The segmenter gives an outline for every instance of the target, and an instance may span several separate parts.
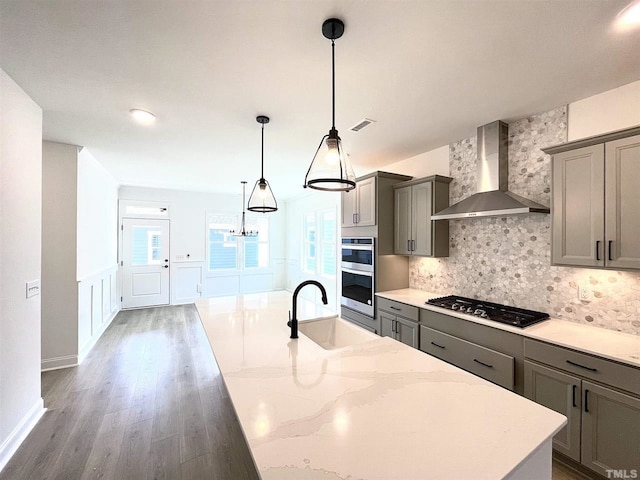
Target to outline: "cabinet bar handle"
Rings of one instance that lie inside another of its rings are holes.
[[[589,391],[587,388],[585,391],[585,406],[584,411],[587,413],[589,413],[589,407],[588,403],[589,395]]]
[[[595,252],[596,256],[596,260],[599,261],[600,259],[599,253],[600,241],[596,241],[596,248]]]
[[[400,311],[401,311],[401,308],[400,308],[393,306],[388,307],[393,310]]]
[[[577,385],[572,385],[572,403],[573,407],[577,407],[576,400]]]
[[[432,341],[430,343],[435,346],[441,349],[445,349],[445,346],[440,345]]]
[[[352,223],[355,224],[357,223],[356,219],[356,215],[354,212],[352,215]]]
[[[483,362],[479,360],[474,358],[473,361],[488,368],[493,368],[493,365],[488,364]]]
[[[392,333],[396,333],[396,321],[394,320],[392,320]]]
[[[597,369],[595,368],[589,367],[573,362],[569,360],[566,360],[566,363],[570,364],[570,365],[578,367],[592,372],[597,372]]]
[[[415,249],[415,240],[411,240],[411,248],[412,246],[411,250],[414,251],[415,251],[416,247]]]
[[[608,260],[612,261],[613,260],[612,255],[612,242],[610,239],[608,242]]]
[[[411,244],[410,242],[412,241],[408,240],[407,241],[407,251],[409,251],[410,253],[411,249]]]

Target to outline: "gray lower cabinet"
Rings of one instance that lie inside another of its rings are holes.
[[[530,399],[566,416],[569,422],[554,438],[554,449],[605,477],[613,470],[620,472],[640,471],[640,397],[636,396],[640,387],[640,370],[596,357],[532,340],[525,339],[525,348],[525,396]],[[617,390],[621,388],[627,389],[628,393]],[[593,378],[604,383],[594,383]]]
[[[420,350],[488,380],[510,390],[514,390],[514,367],[515,363],[513,357],[459,338],[422,325],[420,325]]]
[[[525,397],[567,417],[568,423],[561,431],[557,433],[553,440],[554,449],[579,462],[580,458],[581,414],[581,380],[574,376],[525,360],[524,374],[525,378]]]
[[[383,298],[378,298],[377,302],[378,316],[380,327],[380,335],[390,337],[414,348],[418,348],[419,344],[419,327],[418,323],[419,315],[419,309],[413,306],[390,300]]]

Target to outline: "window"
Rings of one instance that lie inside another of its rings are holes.
[[[306,213],[303,218],[303,252],[302,259],[303,263],[302,268],[306,273],[317,274],[329,277],[335,277],[336,273],[336,251],[337,247],[336,240],[336,229],[337,227],[335,210],[323,210],[311,213]]]
[[[268,218],[247,216],[246,221],[246,230],[258,230],[259,235],[255,237],[237,237],[230,233],[232,229],[237,231],[240,225],[241,216],[234,214],[209,214],[207,218],[208,250],[208,271],[214,271],[238,269],[265,268],[269,266],[269,223]]]
[[[132,227],[132,266],[153,265],[161,264],[161,255],[162,251],[161,238],[161,232],[157,230],[157,226],[146,226],[142,225]]]

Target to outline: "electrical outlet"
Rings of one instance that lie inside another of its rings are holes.
[[[590,300],[591,292],[589,288],[587,286],[581,285],[578,290],[578,298],[581,300],[588,301]]]
[[[185,256],[183,255],[176,255],[176,261],[183,261],[185,260]]]
[[[26,283],[26,298],[30,298],[32,297],[40,294],[40,280],[35,280]]]

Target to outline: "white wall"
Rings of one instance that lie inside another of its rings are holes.
[[[242,210],[242,194],[234,195],[126,186],[121,186],[119,190],[120,203],[131,201],[152,202],[168,206],[170,214],[171,296],[173,304],[190,302],[198,298],[255,291],[274,290],[284,288],[285,284],[284,262],[285,256],[284,224],[285,218],[285,206],[280,203],[278,212],[267,214],[270,222],[270,267],[266,269],[254,269],[230,273],[217,274],[206,272],[206,248],[207,244],[206,213],[227,213],[239,214]],[[201,293],[196,290],[198,277],[203,288]]]
[[[435,175],[449,176],[450,172],[449,167],[449,146],[445,145],[436,149],[387,165],[379,169],[379,170],[412,176],[415,178],[420,178]]]
[[[78,303],[76,274],[77,262],[76,258],[77,244],[76,226],[77,222],[77,146],[45,141],[42,147],[42,280],[43,289],[42,298],[42,351],[43,369],[77,364],[78,328]]]
[[[42,310],[42,356],[41,365],[43,370],[68,367],[79,364],[119,310],[117,275],[117,197],[118,185],[112,177],[86,150],[79,146],[43,141],[43,194],[42,279],[43,283]]]
[[[568,110],[568,141],[571,141],[629,127],[640,125],[640,80],[570,104]]]
[[[78,153],[77,177],[77,276],[78,280],[98,274],[116,265],[117,261],[118,217],[118,185],[114,178],[102,167],[86,148]]]
[[[340,214],[341,196],[339,192],[325,192],[308,190],[301,195],[286,201],[286,286],[286,290],[293,291],[300,282],[311,279],[319,281],[326,288],[329,303],[328,307],[336,311],[339,311],[339,304],[338,290],[340,282],[340,277],[331,279],[317,275],[311,275],[302,270],[303,214],[325,209],[335,209],[337,218],[336,237],[339,245],[340,239]],[[300,295],[321,304],[321,295],[318,289],[311,287],[305,287]]]
[[[0,353],[0,469],[2,469],[44,411],[40,386],[40,326],[41,296],[26,298],[26,282],[39,279],[41,274],[41,205],[42,111],[5,72],[0,69]]]

